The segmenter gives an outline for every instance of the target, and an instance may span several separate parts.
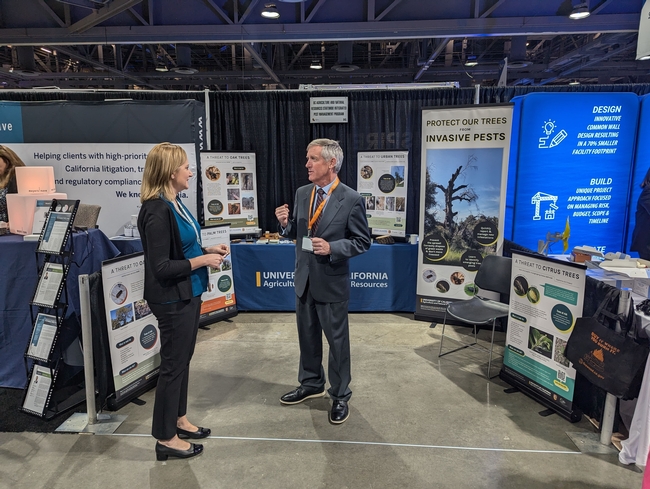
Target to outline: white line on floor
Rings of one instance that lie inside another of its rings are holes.
[[[559,450],[510,449],[504,448],[472,447],[452,446],[439,445],[405,444],[399,443],[332,440],[297,439],[289,438],[273,438],[251,437],[223,436],[210,436],[206,439],[236,440],[243,441],[293,442],[302,443],[322,443],[362,445],[410,448],[440,449],[451,450],[483,451],[500,452],[530,453],[547,454],[580,455],[581,451]],[[142,434],[114,434],[109,436],[138,437],[150,437],[150,435]]]

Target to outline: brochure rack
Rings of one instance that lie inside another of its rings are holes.
[[[68,298],[66,288],[67,275],[74,254],[73,242],[70,238],[75,215],[79,204],[79,200],[65,200],[53,199],[39,237],[36,253],[38,281],[30,303],[33,328],[31,338],[24,356],[26,364],[28,359],[34,362],[28,377],[28,383],[21,408],[22,411],[43,418],[49,419],[73,407],[85,399],[83,388],[72,393],[59,388],[57,382],[63,363],[63,352],[58,342],[63,322],[66,316]]]

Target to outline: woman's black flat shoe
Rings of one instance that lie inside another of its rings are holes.
[[[199,427],[198,426],[198,430],[194,432],[187,431],[177,427],[177,434],[181,439],[185,439],[189,438],[194,439],[200,439],[207,438],[211,434],[211,430],[207,428]]]
[[[184,458],[188,458],[196,456],[203,452],[203,444],[198,444],[190,443],[190,448],[187,450],[181,450],[168,447],[159,443],[156,443],[155,452],[156,450],[156,456],[158,461],[166,461],[169,457]]]

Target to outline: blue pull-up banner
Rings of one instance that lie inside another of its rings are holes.
[[[514,218],[513,241],[536,251],[539,241],[546,242],[548,234],[563,233],[568,217],[570,225],[570,246],[583,245],[594,246],[603,252],[623,250],[632,164],[634,154],[640,99],[633,93],[537,93],[524,96],[521,103],[520,132],[517,154],[517,172],[514,205]],[[562,253],[561,243],[550,252]]]

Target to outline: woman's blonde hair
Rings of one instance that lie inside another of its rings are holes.
[[[25,166],[24,162],[20,159],[14,151],[9,148],[5,146],[0,146],[0,158],[4,161],[7,166],[6,170],[0,177],[0,188],[4,188],[8,186],[9,182],[14,178],[15,172],[15,167],[21,166]]]
[[[146,159],[141,188],[141,194],[140,199],[142,203],[148,200],[159,198],[161,195],[172,202],[176,197],[176,193],[172,187],[171,182],[171,176],[187,161],[187,154],[180,146],[166,142],[155,145],[148,154]]]

